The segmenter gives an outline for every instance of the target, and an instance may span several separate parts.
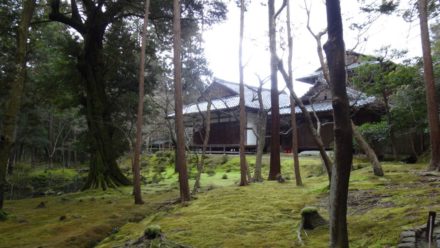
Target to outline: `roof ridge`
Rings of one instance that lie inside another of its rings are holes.
[[[226,85],[227,84],[231,84],[239,86],[240,84],[241,83],[233,82],[229,81],[215,77],[214,78],[213,82],[216,82],[221,84],[224,85],[230,89],[232,89],[231,88]],[[257,91],[260,87],[251,85],[244,83],[244,86],[248,88],[249,89]],[[262,87],[261,87],[263,91],[270,91],[270,89]],[[231,90],[233,90],[236,91],[233,89]],[[239,93],[238,91],[237,93]]]

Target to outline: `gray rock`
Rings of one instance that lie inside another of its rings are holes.
[[[416,238],[414,237],[406,237],[402,239],[401,238],[401,243],[414,243],[416,242]]]
[[[397,245],[397,248],[416,248],[416,244],[414,243],[401,243]]]
[[[409,231],[405,231],[400,234],[400,239],[403,239],[407,237],[415,237],[416,234],[415,231],[407,230]]]

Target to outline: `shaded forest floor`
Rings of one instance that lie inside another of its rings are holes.
[[[328,185],[326,175],[321,174],[322,168],[320,159],[316,157],[301,157],[301,165],[304,187],[295,187],[290,156],[282,156],[283,175],[287,179],[285,183],[271,182],[255,183],[245,187],[238,187],[239,173],[238,158],[234,156],[209,156],[202,180],[203,191],[197,195],[195,200],[183,206],[171,203],[178,197],[176,178],[171,164],[162,155],[145,160],[143,172],[147,185],[143,186],[145,205],[133,206],[130,187],[106,191],[91,191],[19,200],[7,201],[5,210],[10,213],[8,220],[0,223],[0,247],[121,247],[138,239],[149,225],[154,224],[160,225],[166,237],[175,242],[195,247],[299,247],[296,231],[300,220],[300,210],[306,206],[317,206],[321,215],[327,219]],[[427,164],[405,164],[397,162],[383,162],[385,176],[380,178],[373,176],[371,168],[367,162],[357,159],[351,176],[349,202],[349,231],[351,247],[392,247],[396,245],[401,231],[425,223],[429,210],[440,211],[440,179],[439,175],[423,173]],[[321,227],[301,235],[307,247],[328,247],[328,227]],[[263,171],[267,173],[268,158],[265,157]],[[255,158],[249,157],[249,164],[253,164]],[[41,202],[45,202],[43,208],[36,208]]]

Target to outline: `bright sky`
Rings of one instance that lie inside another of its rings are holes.
[[[238,65],[239,10],[234,1],[230,1],[229,6],[228,20],[206,31],[204,35],[206,55],[215,77],[235,82],[239,82]],[[256,74],[263,78],[270,76],[270,61],[268,49],[269,37],[268,39],[267,0],[253,0],[245,15],[244,60],[245,66],[245,83],[258,85]],[[376,50],[388,45],[393,49],[409,50],[407,57],[421,56],[421,47],[419,26],[418,22],[407,23],[401,17],[389,16],[381,16],[368,30],[362,37],[360,42],[355,51],[361,53],[371,55],[377,55]],[[319,67],[319,62],[316,50],[316,43],[314,39],[306,29],[306,14],[303,1],[291,1],[294,54],[293,61],[294,79],[309,74]],[[341,6],[343,14],[344,30],[344,37],[347,49],[352,49],[357,42],[358,31],[353,31],[348,28],[351,23],[355,22],[359,23],[366,20],[366,15],[360,13],[357,1],[351,0],[341,0]],[[326,17],[324,1],[314,0],[307,0],[308,4],[312,1],[311,10],[311,27],[316,34],[326,28]],[[306,91],[308,87],[300,83],[296,83],[295,89],[299,95]],[[277,29],[286,32],[284,19],[278,19]],[[280,47],[277,54],[283,58],[287,58],[287,48],[284,52]],[[286,35],[278,33],[277,42],[286,41],[286,38],[279,38]],[[279,75],[279,89],[284,88],[284,82]],[[321,40],[324,44],[328,37],[324,36]],[[281,4],[282,0],[277,0],[275,4]],[[279,16],[285,17],[285,12]]]

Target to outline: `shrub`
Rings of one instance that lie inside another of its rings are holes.
[[[216,174],[215,170],[211,169],[210,169],[205,172],[209,175],[207,176],[214,176]]]
[[[221,159],[222,157],[221,163],[222,165],[228,162],[229,158],[227,154],[226,154],[222,155]]]

